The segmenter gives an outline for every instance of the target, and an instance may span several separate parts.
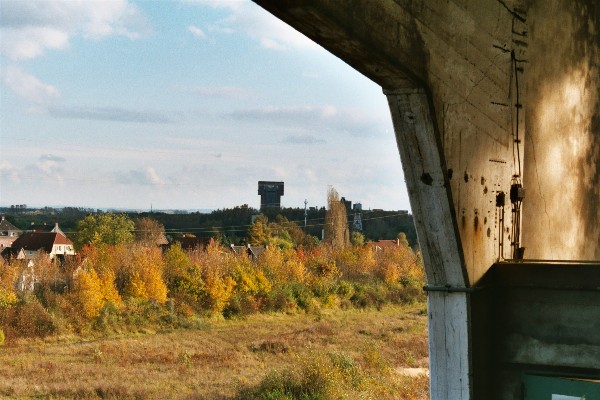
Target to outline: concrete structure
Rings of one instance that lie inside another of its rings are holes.
[[[260,181],[258,183],[258,193],[261,197],[261,203],[260,210],[264,211],[267,209],[281,209],[281,197],[284,193],[284,182]]]
[[[257,0],[258,4],[302,32],[381,86],[388,100],[425,265],[428,283],[431,397],[435,399],[493,399],[534,398],[536,375],[600,379],[600,180],[600,4],[593,0]],[[580,398],[584,393],[566,391],[553,394]]]

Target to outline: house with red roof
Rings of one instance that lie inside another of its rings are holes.
[[[378,240],[373,242],[369,242],[365,244],[368,246],[371,246],[374,251],[377,252],[385,250],[383,249],[399,247],[400,245],[400,240],[396,239],[397,240]]]
[[[75,255],[73,241],[69,240],[56,224],[54,229],[49,232],[45,232],[36,230],[25,232],[12,242],[10,249],[5,249],[1,254],[7,255],[21,259],[31,260],[37,257],[42,253],[47,254],[50,259],[55,259],[64,260],[65,257]]]
[[[28,260],[26,268],[22,270],[16,284],[17,288],[22,291],[29,291],[33,290],[37,279],[35,269],[35,261],[40,257],[47,256],[51,260],[64,261],[65,257],[75,255],[73,241],[69,240],[56,224],[55,228],[49,232],[37,230],[27,231],[14,240],[10,248],[5,248],[2,252],[2,256],[7,258],[10,257],[20,260]]]

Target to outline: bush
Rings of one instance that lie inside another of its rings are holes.
[[[224,308],[222,313],[224,317],[228,319],[241,316],[246,316],[258,312],[261,304],[254,299],[251,295],[243,294],[238,294],[233,296],[230,300],[228,305]]]
[[[4,332],[1,328],[0,331],[0,346],[2,346],[4,344],[5,338]]]
[[[336,291],[341,300],[347,300],[351,299],[355,292],[355,289],[351,283],[347,281],[341,281],[339,283]]]
[[[185,321],[209,314],[223,315],[227,318],[242,317],[253,313],[269,311],[292,313],[300,311],[317,314],[324,308],[379,308],[390,302],[403,304],[426,299],[423,292],[424,274],[421,257],[405,244],[375,252],[372,246],[333,248],[329,246],[295,249],[281,249],[271,245],[255,260],[234,253],[213,240],[206,248],[185,252],[178,244],[163,253],[160,249],[131,244],[85,246],[76,258],[61,267],[46,260],[41,265],[34,292],[14,292],[17,274],[27,266],[20,260],[0,261],[0,325],[8,337],[47,335],[60,329],[81,332],[93,328],[99,331],[117,331],[121,326],[142,328],[147,324],[165,326],[185,325]],[[28,317],[20,316],[23,310]]]
[[[18,299],[14,291],[10,290],[10,291],[0,287],[0,308],[10,308],[17,304],[18,303]]]
[[[308,310],[312,304],[312,300],[313,296],[311,291],[306,285],[300,284],[293,284],[288,287],[289,291],[290,290],[294,300],[298,307],[304,310]]]
[[[43,307],[40,303],[36,302],[20,304],[16,307],[10,310],[6,323],[13,332],[15,337],[38,337],[42,338],[57,332],[58,328],[55,323],[52,317]]]
[[[119,315],[119,311],[116,305],[109,301],[105,302],[94,322],[94,328],[97,330],[102,332],[115,331],[118,329]]]
[[[293,293],[290,287],[280,287],[272,290],[267,298],[264,306],[264,310],[279,312],[292,313],[298,310],[298,305]]]
[[[343,354],[335,353],[331,354],[313,354],[299,361],[299,366],[297,370],[274,371],[268,374],[256,388],[245,388],[240,391],[236,399],[262,400],[267,399],[281,399],[324,400],[344,398],[359,398],[361,392],[366,388],[363,384],[365,380],[361,370],[350,356]]]

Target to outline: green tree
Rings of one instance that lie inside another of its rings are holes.
[[[365,236],[361,233],[357,231],[353,231],[351,237],[351,242],[353,246],[357,247],[362,246],[365,242]]]
[[[80,250],[85,244],[94,245],[99,245],[103,244],[114,245],[122,243],[128,243],[134,240],[134,223],[124,214],[104,213],[106,214],[90,214],[84,219],[78,222],[77,227],[77,235],[75,239],[75,245]]]

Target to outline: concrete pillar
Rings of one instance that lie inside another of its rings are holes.
[[[429,292],[428,298],[430,371],[431,399],[472,399],[472,375],[470,359],[470,334],[468,281],[450,193],[446,167],[434,126],[433,111],[426,91],[422,89],[384,90],[388,99],[412,209],[426,269]]]

